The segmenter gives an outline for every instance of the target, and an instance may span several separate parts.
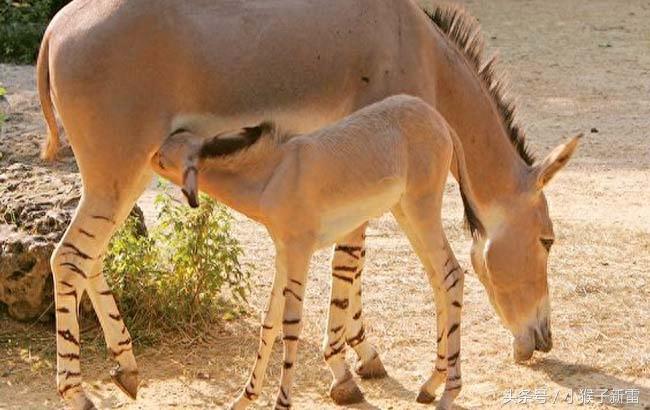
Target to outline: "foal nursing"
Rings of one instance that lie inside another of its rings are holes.
[[[461,386],[460,359],[460,324],[463,290],[463,274],[447,242],[441,223],[442,196],[450,166],[457,167],[466,213],[479,226],[461,146],[453,131],[439,113],[420,99],[407,96],[394,96],[365,108],[335,124],[310,134],[292,137],[283,134],[271,124],[264,124],[231,134],[205,138],[181,131],[170,136],[151,162],[156,172],[182,186],[190,205],[197,206],[197,188],[267,227],[276,247],[276,272],[268,307],[263,319],[258,355],[248,383],[232,408],[243,409],[260,394],[273,343],[281,329],[284,345],[284,363],[276,409],[289,408],[298,340],[302,326],[302,311],[309,261],[315,250],[332,244],[389,210],[393,213],[427,271],[431,285],[438,296],[436,303],[443,318],[436,367],[418,401],[433,401],[428,393],[445,381],[445,390],[440,402],[440,408],[448,408],[459,393]],[[332,298],[330,320],[333,343],[325,347],[325,359],[329,361],[345,346],[346,310],[349,306],[349,298]],[[332,387],[332,397],[356,399],[361,395],[342,359],[338,365],[330,362],[336,380]],[[342,266],[333,277],[351,287],[355,279],[355,272]]]

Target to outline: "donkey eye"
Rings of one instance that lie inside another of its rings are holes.
[[[548,252],[550,252],[550,250],[554,242],[554,239],[549,239],[541,238],[540,241],[541,243],[547,251]]]

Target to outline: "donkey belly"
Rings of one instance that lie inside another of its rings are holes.
[[[334,243],[339,239],[369,220],[380,216],[386,212],[396,204],[400,199],[405,188],[404,181],[398,178],[391,178],[380,182],[381,189],[377,192],[367,195],[360,195],[357,199],[351,200],[328,209],[323,212],[321,218],[320,229],[318,237],[318,247],[325,247]]]

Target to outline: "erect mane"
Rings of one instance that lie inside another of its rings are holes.
[[[466,58],[492,97],[496,105],[511,143],[526,164],[531,165],[535,162],[535,158],[530,152],[526,144],[524,130],[515,122],[515,104],[506,97],[508,87],[506,82],[499,75],[496,69],[496,58],[492,57],[482,66],[483,52],[485,43],[480,31],[480,26],[477,20],[461,7],[457,6],[438,6],[432,11],[424,10],[433,23],[453,42]]]

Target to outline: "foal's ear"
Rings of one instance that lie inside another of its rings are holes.
[[[566,165],[578,146],[578,142],[582,138],[583,134],[579,134],[568,141],[568,142],[557,147],[543,160],[534,166],[532,172],[532,178],[535,190],[541,190],[554,177],[556,173]]]
[[[186,160],[183,172],[182,183],[182,192],[185,196],[190,207],[195,208],[199,208],[198,189],[198,159],[197,155],[193,155]]]

